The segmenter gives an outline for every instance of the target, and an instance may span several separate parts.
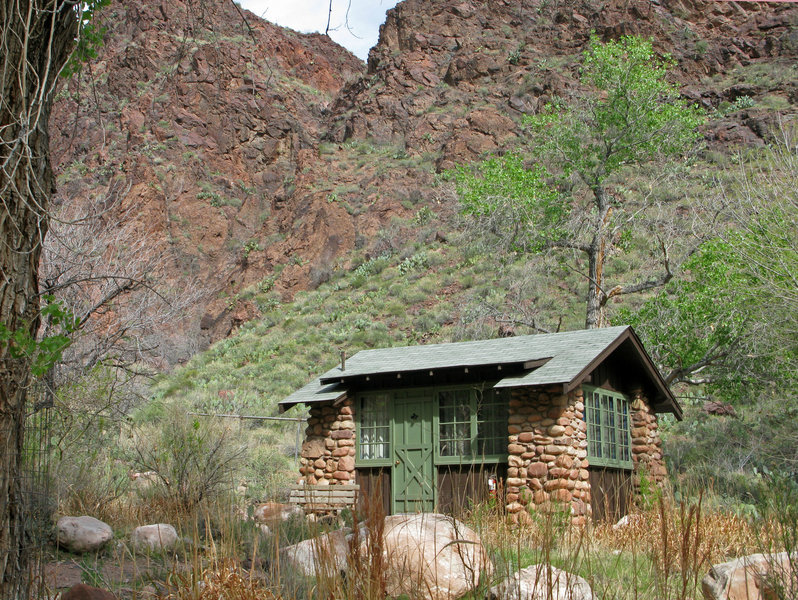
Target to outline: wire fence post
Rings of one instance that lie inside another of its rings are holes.
[[[31,592],[35,598],[45,598],[47,593],[45,575],[45,554],[52,527],[52,516],[55,511],[55,504],[51,492],[50,461],[52,453],[51,442],[53,399],[47,388],[46,382],[33,388],[28,405],[24,432],[19,487],[24,493],[25,502],[22,508],[24,530],[27,542],[27,551],[30,561]]]

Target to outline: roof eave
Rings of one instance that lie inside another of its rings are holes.
[[[388,377],[400,375],[409,375],[428,372],[451,372],[470,368],[475,369],[480,369],[501,368],[516,365],[530,365],[529,368],[536,368],[548,361],[552,357],[546,357],[548,358],[523,361],[513,361],[481,363],[477,362],[453,366],[445,366],[401,369],[368,373],[359,373],[352,375],[347,375],[337,367],[340,373],[327,376],[323,376],[319,379],[322,385],[337,383],[343,385],[365,378],[372,377]]]
[[[570,381],[564,384],[564,393],[568,393],[583,383],[589,374],[614,351],[622,344],[628,340],[633,344],[638,354],[642,358],[643,366],[658,393],[656,397],[651,400],[652,406],[657,406],[665,408],[656,412],[671,412],[680,422],[684,416],[682,410],[657,368],[643,346],[639,338],[631,326],[627,326],[614,341],[610,344],[599,354]]]

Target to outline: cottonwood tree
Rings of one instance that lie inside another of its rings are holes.
[[[69,58],[79,32],[83,3],[67,0],[4,0],[0,6],[0,189],[0,320],[6,333],[0,345],[0,597],[12,600],[29,598],[24,511],[20,477],[26,398],[31,379],[31,355],[19,352],[20,340],[34,339],[40,324],[38,277],[38,265],[48,221],[48,203],[54,191],[55,181],[50,162],[48,123],[59,74]]]
[[[669,383],[701,384],[708,393],[718,392],[724,399],[745,399],[763,388],[776,388],[778,394],[794,388],[798,373],[798,239],[795,234],[798,217],[798,149],[795,126],[781,130],[771,147],[739,157],[739,164],[721,186],[712,211],[722,215],[722,227],[716,228],[716,237],[704,243],[684,267],[687,275],[671,282],[635,311],[626,311],[624,318],[635,326],[654,355]]]
[[[651,42],[629,36],[602,44],[594,36],[583,56],[582,91],[567,99],[559,99],[547,106],[542,113],[529,119],[530,153],[541,162],[530,167],[518,152],[487,160],[474,168],[462,166],[455,174],[464,212],[473,215],[494,231],[508,233],[513,250],[532,253],[553,250],[574,253],[573,267],[587,280],[586,307],[586,328],[606,325],[605,305],[615,296],[640,292],[663,285],[671,279],[682,256],[674,256],[674,239],[670,234],[670,226],[647,201],[632,206],[612,178],[658,158],[678,156],[690,149],[699,136],[697,129],[704,119],[701,111],[680,98],[677,88],[665,79],[672,61],[655,57]],[[659,270],[642,280],[609,284],[604,275],[608,259],[619,246],[628,241],[634,230],[646,238]],[[552,173],[561,177],[558,186],[551,186]],[[586,269],[579,269],[579,257],[587,261]],[[649,225],[639,227],[645,217]]]

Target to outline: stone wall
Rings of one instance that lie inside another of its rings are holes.
[[[355,482],[355,425],[351,400],[347,399],[335,406],[331,403],[312,406],[301,451],[300,465],[301,481],[311,484],[341,484]]]
[[[506,493],[507,511],[517,520],[527,518],[529,509],[540,510],[565,508],[571,512],[573,523],[582,524],[591,513],[586,430],[582,389],[577,389],[566,395],[562,393],[562,388],[553,387],[548,389],[530,388],[517,388],[512,391],[509,409],[508,431],[509,435]]]
[[[658,429],[657,415],[651,409],[649,403],[641,391],[632,392],[632,424],[631,436],[632,440],[632,452],[635,475],[635,485],[638,490],[643,476],[661,487],[667,480],[667,474],[662,451],[662,445]]]

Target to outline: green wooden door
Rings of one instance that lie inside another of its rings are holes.
[[[412,512],[425,512],[435,510],[436,474],[434,463],[433,414],[434,402],[431,396],[397,394],[393,408],[393,430],[394,464],[392,474],[392,513]]]

